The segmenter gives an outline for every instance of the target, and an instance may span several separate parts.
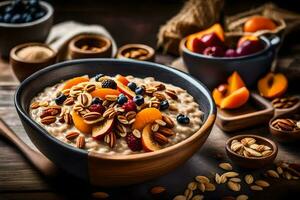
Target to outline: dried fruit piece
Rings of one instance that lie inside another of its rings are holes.
[[[278,73],[276,74],[272,73],[268,73],[267,75],[258,81],[258,89],[261,95],[264,97],[272,99],[273,98],[279,97],[284,94],[288,87],[288,81],[284,74]]]
[[[92,132],[92,126],[84,122],[84,119],[80,116],[73,110],[71,113],[72,118],[74,125],[80,132],[88,134]]]
[[[152,123],[156,120],[158,119],[162,119],[162,115],[160,111],[158,109],[154,108],[146,108],[137,113],[135,123],[134,121],[133,128],[135,129],[142,130],[147,124]]]
[[[127,144],[129,148],[133,151],[138,151],[142,150],[143,146],[142,147],[142,142],[140,138],[138,138],[131,133],[129,134],[127,134],[126,139]]]
[[[70,79],[67,81],[65,83],[63,87],[63,90],[69,89],[74,86],[80,83],[87,82],[89,81],[89,78],[84,76],[80,77],[77,77]]]
[[[142,134],[142,142],[144,150],[148,152],[160,150],[161,148],[161,147],[153,138],[153,132],[151,130],[151,124],[146,125],[143,129]]]

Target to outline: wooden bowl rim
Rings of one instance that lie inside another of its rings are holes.
[[[23,23],[13,24],[0,22],[0,27],[13,28],[19,28],[30,27],[34,25],[42,23],[46,21],[53,16],[54,10],[54,9],[51,5],[51,4],[45,1],[40,1],[40,3],[42,6],[46,11],[46,15],[38,19],[31,22]],[[12,1],[3,1],[5,2],[0,2],[0,7],[4,6],[10,3]]]
[[[240,135],[234,136],[230,138],[226,141],[226,149],[228,153],[234,156],[247,160],[257,160],[255,161],[262,160],[267,160],[267,159],[277,155],[278,149],[278,145],[273,141],[267,138],[261,136],[249,134],[245,134],[247,135]],[[238,154],[231,150],[230,145],[232,141],[232,140],[237,139],[245,138],[246,137],[251,137],[255,139],[263,140],[269,144],[273,150],[273,151],[270,155],[262,157],[245,157]]]
[[[69,43],[69,50],[75,52],[79,54],[90,55],[94,55],[101,54],[108,51],[112,46],[112,44],[111,39],[105,36],[99,34],[88,33],[84,34],[80,34],[74,37]],[[105,42],[105,46],[101,47],[100,50],[101,51],[83,50],[79,48],[74,44],[79,41],[83,39],[94,39]]]
[[[300,108],[300,95],[292,95],[299,100],[298,101],[296,104],[289,108],[273,108],[278,111],[283,112],[283,113],[279,115],[290,114],[287,112],[293,111],[293,110],[298,108],[299,106]]]
[[[43,43],[31,42],[29,43],[25,43],[15,46],[10,52],[10,57],[13,61],[24,64],[24,63],[29,64],[37,64],[46,63],[50,61],[56,57],[57,56],[57,52],[48,45]],[[17,56],[17,52],[22,49],[29,46],[41,46],[46,48],[52,51],[53,53],[52,55],[47,58],[42,60],[32,61],[26,61]]]
[[[127,59],[131,59],[135,60],[137,59],[129,58],[125,57],[123,54],[124,51],[128,49],[135,48],[146,49],[144,50],[148,51],[148,54],[146,56],[146,58],[140,60],[144,61],[149,60],[153,58],[155,54],[155,50],[151,47],[147,45],[143,44],[134,43],[130,44],[126,44],[122,46],[118,49],[117,56],[117,58]]]
[[[205,134],[209,135],[209,131],[212,127],[214,123],[216,116],[216,107],[212,98],[211,94],[204,84],[194,78],[188,74],[179,70],[155,63],[142,61],[132,60],[113,59],[105,58],[107,59],[101,58],[93,59],[82,59],[67,61],[60,63],[55,64],[41,70],[33,74],[23,81],[16,92],[14,98],[15,106],[17,110],[24,120],[40,132],[45,135],[48,139],[53,141],[58,144],[74,152],[86,154],[91,158],[102,160],[123,161],[145,160],[160,157],[165,156],[180,150],[180,147],[188,147],[187,145],[194,142],[198,139],[202,137],[207,136]],[[51,135],[43,128],[30,118],[26,111],[21,105],[22,103],[20,99],[22,91],[26,89],[27,83],[34,79],[38,78],[40,74],[44,74],[50,71],[55,71],[56,68],[60,68],[71,65],[75,65],[79,63],[92,62],[96,61],[100,61],[107,62],[115,61],[121,63],[130,63],[144,65],[142,64],[154,65],[157,67],[170,71],[178,76],[180,75],[181,77],[193,82],[201,87],[201,91],[208,101],[210,108],[208,112],[208,116],[206,120],[200,129],[192,135],[186,139],[176,144],[154,152],[146,152],[137,154],[123,155],[114,155],[114,156],[103,153],[93,152],[89,152],[69,145],[57,139]]]

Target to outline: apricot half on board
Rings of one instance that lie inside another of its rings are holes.
[[[192,34],[187,37],[186,47],[191,51],[197,51],[194,48],[194,39],[198,40],[202,38],[204,35],[214,33],[222,40],[220,41],[224,41],[224,33],[223,29],[221,25],[217,23],[218,24],[215,24],[209,28],[196,33]]]
[[[243,105],[248,101],[250,94],[249,90],[245,86],[244,82],[237,72],[235,72],[227,79],[228,83],[226,84],[222,84],[213,90],[213,98],[216,104],[217,105],[222,109],[234,109],[239,107]]]
[[[271,99],[279,97],[284,94],[288,87],[288,81],[286,77],[281,73],[273,74],[275,73],[268,73],[265,77],[261,78],[258,82],[258,89],[260,93],[261,96]]]

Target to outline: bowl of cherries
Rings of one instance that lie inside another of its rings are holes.
[[[33,42],[44,42],[48,36],[53,20],[53,10],[52,6],[48,3],[43,1],[35,0],[15,0],[9,1],[0,2],[0,52],[2,56],[7,57],[11,49],[15,46],[22,43]]]
[[[222,27],[218,24],[216,24],[211,27],[202,31],[188,36],[181,41],[180,48],[181,54],[185,65],[191,74],[206,84],[209,89],[216,87],[219,83],[224,82],[230,73],[237,71],[243,78],[248,86],[255,86],[258,79],[270,69],[274,56],[276,47],[277,47],[280,41],[279,37],[275,36],[271,39],[269,39],[263,36],[257,37],[253,35],[239,36],[224,34]]]

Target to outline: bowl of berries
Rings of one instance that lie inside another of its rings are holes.
[[[22,0],[15,0],[11,1],[5,1],[0,3],[0,36],[1,34],[0,43],[0,52],[3,57],[8,57],[11,49],[16,45],[28,42],[44,42],[48,36],[53,20],[53,10],[52,6],[48,3],[43,1],[35,0],[24,1]]]
[[[276,48],[280,41],[279,37],[274,36],[270,39],[263,36],[258,37],[253,35],[240,36],[225,34],[222,28],[219,24],[216,24],[205,30],[188,36],[182,40],[180,46],[182,58],[190,73],[204,83],[211,89],[215,87],[220,83],[226,80],[229,74],[236,70],[241,75],[246,83],[250,87],[256,85],[258,79],[270,69],[274,56]]]

